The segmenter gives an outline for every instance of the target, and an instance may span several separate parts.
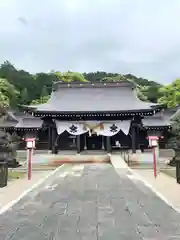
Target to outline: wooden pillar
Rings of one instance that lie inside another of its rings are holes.
[[[137,126],[136,129],[136,149],[140,149],[140,144],[139,143],[140,138],[139,134],[140,136],[139,131],[139,126]]]
[[[104,145],[104,141],[105,137],[103,135],[102,138],[102,145],[101,149],[104,150],[105,149]]]
[[[87,136],[85,132],[84,137],[84,150],[87,150]]]
[[[52,154],[57,154],[57,147],[55,141],[56,141],[57,133],[56,128],[54,127],[52,127],[51,134],[51,141],[52,145],[51,146]]]
[[[52,148],[52,128],[50,125],[48,128],[48,150],[50,151]]]
[[[80,153],[81,152],[80,141],[80,135],[77,135],[76,138],[76,143],[77,153]]]
[[[111,145],[111,138],[112,137],[108,136],[106,138],[106,144],[107,152],[110,153],[111,153],[112,150]]]
[[[136,131],[135,126],[136,125],[132,124],[132,153],[136,153]]]

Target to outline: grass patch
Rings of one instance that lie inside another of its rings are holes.
[[[161,172],[170,176],[171,177],[176,178],[176,169],[162,169]]]
[[[27,173],[20,171],[8,171],[8,180],[12,180],[19,179],[25,177],[25,174]]]

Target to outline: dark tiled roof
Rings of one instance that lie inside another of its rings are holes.
[[[17,122],[18,121],[2,121],[4,122],[0,122],[0,128],[11,128],[16,126]]]
[[[155,104],[144,102],[138,99],[132,83],[121,81],[123,82],[103,83],[98,83],[68,84],[61,83],[59,84],[56,83],[50,99],[47,103],[39,105],[33,106],[29,106],[29,108],[35,108],[35,111],[42,112],[91,112],[95,111],[99,112],[122,111],[126,111],[151,110],[154,105]]]
[[[41,119],[37,118],[33,117],[35,118],[24,118],[20,120],[19,121],[15,127],[16,128],[41,128],[42,126],[43,121]]]
[[[173,113],[171,111],[167,110],[166,112],[166,110],[161,112],[153,116],[149,117],[144,117],[142,120],[143,126],[148,127],[168,126],[172,125],[171,124],[171,117]]]
[[[0,122],[0,128],[41,128],[42,126],[43,121],[40,118],[34,117],[33,116],[22,113],[18,113],[18,114],[13,112],[9,112],[11,120],[7,120],[2,122]]]

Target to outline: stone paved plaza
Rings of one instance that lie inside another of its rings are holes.
[[[77,240],[114,240],[118,239],[127,240],[136,240],[140,239],[153,240],[180,240],[180,216],[160,199],[140,181],[132,182],[124,170],[119,176],[112,166],[107,164],[95,164],[93,165],[87,165],[76,170],[74,174],[70,173],[63,178],[58,175],[50,180],[39,189],[31,193],[25,197],[9,211],[0,216],[0,239],[4,240],[8,239],[15,240]]]

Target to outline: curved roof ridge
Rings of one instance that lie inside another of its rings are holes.
[[[136,87],[134,90],[133,88],[133,92],[132,90],[134,96],[139,103],[144,105],[145,106],[146,104],[147,108],[150,107],[157,107],[155,106],[159,107],[160,105],[160,104],[149,102],[143,101],[140,99],[139,98],[137,94],[137,92]]]
[[[125,80],[127,81],[124,80],[120,81],[113,81],[99,82],[95,81],[89,82],[59,82],[61,81],[55,82],[53,84],[53,91],[57,91],[60,88],[94,88],[111,87],[127,87],[134,88],[135,86],[135,84],[131,81]]]

